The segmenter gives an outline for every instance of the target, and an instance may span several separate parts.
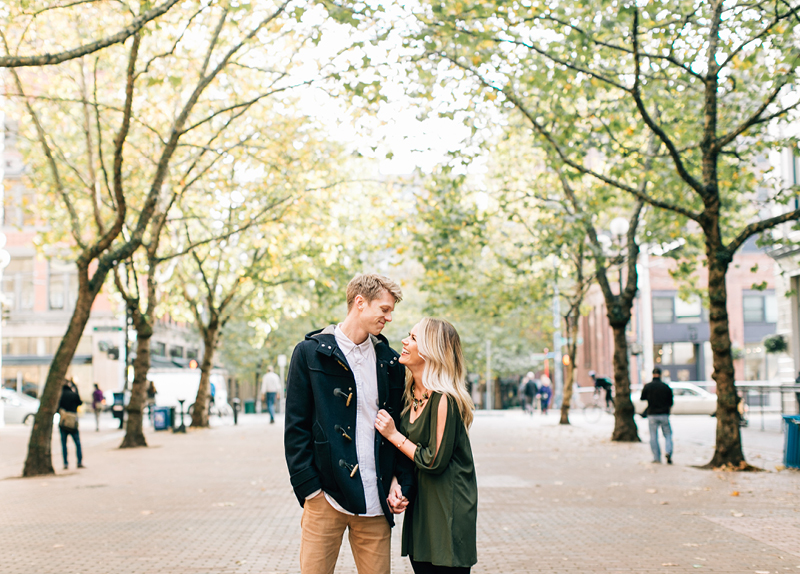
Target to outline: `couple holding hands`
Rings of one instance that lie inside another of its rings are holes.
[[[286,459],[294,491],[302,507],[300,561],[302,573],[333,573],[346,528],[358,573],[390,573],[390,537],[395,515],[405,512],[402,535],[402,555],[409,557],[415,573],[469,573],[476,560],[477,483],[468,433],[473,417],[473,404],[465,385],[466,370],[460,339],[454,327],[443,319],[423,318],[403,341],[402,353],[395,352],[381,333],[403,295],[399,285],[382,274],[357,275],[347,286],[347,316],[343,322],[311,333],[295,348],[288,374],[284,442]]]

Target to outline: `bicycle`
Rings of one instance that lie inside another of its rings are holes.
[[[596,388],[592,395],[592,399],[590,403],[584,405],[582,410],[585,418],[591,423],[595,423],[599,421],[604,412],[613,415],[614,413],[614,408],[613,397],[610,403],[607,403],[605,398],[601,398],[600,389]]]

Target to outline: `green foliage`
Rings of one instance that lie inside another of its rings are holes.
[[[768,337],[764,339],[764,346],[767,353],[781,353],[787,351],[788,347],[788,343],[783,335],[778,334]]]

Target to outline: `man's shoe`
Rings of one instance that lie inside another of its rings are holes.
[[[658,459],[654,459],[652,462],[652,463],[657,464],[661,464],[661,461]]]
[[[670,465],[674,462],[672,462],[672,458],[671,454],[667,454],[666,457],[667,464],[671,464]]]
[[[67,470],[68,469],[68,465],[66,463],[64,466],[64,470]]]
[[[84,468],[86,467],[82,464],[78,464],[78,466],[76,467],[80,468]]]

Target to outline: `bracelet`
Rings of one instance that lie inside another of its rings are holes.
[[[403,444],[407,441],[407,437],[404,437],[403,441],[397,444],[396,446],[399,450]]]

